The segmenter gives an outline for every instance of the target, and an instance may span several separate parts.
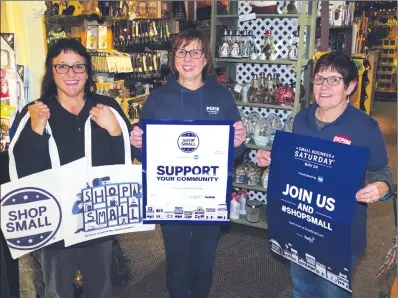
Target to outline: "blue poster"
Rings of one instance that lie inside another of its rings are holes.
[[[143,173],[143,223],[159,223],[186,222],[202,224],[207,223],[229,223],[229,204],[232,188],[233,134],[233,121],[192,121],[144,120],[140,123],[143,130],[143,157],[142,161]]]
[[[273,144],[271,156],[272,160],[270,168],[267,195],[268,222],[271,248],[273,251],[337,285],[351,292],[351,228],[354,218],[356,201],[355,194],[361,188],[369,153],[367,149],[342,144],[316,138],[278,131]]]

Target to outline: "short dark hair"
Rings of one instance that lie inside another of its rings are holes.
[[[358,81],[358,70],[356,65],[352,58],[340,52],[330,52],[321,56],[318,60],[315,67],[314,72],[314,76],[320,72],[326,70],[330,69],[337,72],[342,75],[345,87],[348,88],[349,84],[354,81]],[[353,94],[357,87],[350,93]]]
[[[85,59],[87,76],[88,76],[86,83],[84,87],[85,95],[96,93],[96,89],[91,58],[84,46],[80,42],[75,39],[69,38],[63,38],[58,40],[53,44],[49,47],[45,63],[45,73],[42,79],[41,88],[41,96],[46,98],[50,98],[57,94],[57,89],[54,81],[53,74],[53,59],[57,57],[61,52],[68,53],[66,52],[72,51],[77,54],[81,56]]]
[[[210,45],[209,41],[205,33],[201,30],[197,28],[189,28],[178,35],[175,40],[172,48],[173,52],[171,56],[170,63],[170,67],[172,71],[178,79],[178,71],[175,65],[175,51],[182,47],[183,47],[189,44],[193,41],[197,41],[202,47],[203,53],[205,58],[207,62],[202,71],[202,79],[204,80],[208,78],[209,76],[214,75],[214,67],[213,56],[211,52]]]

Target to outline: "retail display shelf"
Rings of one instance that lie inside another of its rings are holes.
[[[329,29],[352,29],[352,26],[348,25],[344,26],[329,26]]]
[[[246,215],[240,215],[240,218],[238,219],[230,219],[231,223],[233,223],[250,226],[252,227],[264,229],[268,229],[268,225],[267,221],[266,210],[265,208],[261,208],[260,214],[260,218],[259,222],[255,223],[248,222],[246,218]]]
[[[89,15],[70,16],[64,15],[57,15],[53,16],[49,16],[47,20],[49,25],[57,25],[63,27],[80,27],[85,24],[86,20],[89,23],[99,24],[98,20],[100,19],[99,17],[95,18]],[[107,18],[102,18],[103,23],[100,24],[105,26],[110,27],[114,18],[110,18],[106,19]]]
[[[293,108],[290,106],[284,106],[272,104],[254,103],[239,101],[235,101],[236,105],[239,106],[246,106],[255,107],[264,108],[279,109],[290,110]]]
[[[256,18],[296,18],[300,16],[299,14],[256,14]],[[243,16],[246,14],[237,15],[239,14],[228,14],[226,15],[216,15],[216,18],[239,18],[239,16]]]
[[[255,185],[241,184],[233,182],[232,185],[235,188],[241,188],[246,189],[259,191],[264,192],[266,192],[267,189],[260,185]]]
[[[384,75],[394,75],[395,71],[394,69],[391,71],[385,71],[379,70],[378,69],[377,74]]]
[[[392,93],[397,93],[397,89],[389,88],[376,88],[375,91],[377,92]]]
[[[221,62],[232,63],[244,63],[263,64],[279,64],[290,65],[294,65],[298,62],[296,61],[286,59],[266,60],[261,60],[259,59],[253,60],[249,58],[215,58],[213,61],[223,63]]]
[[[271,150],[271,147],[267,146],[260,146],[253,144],[249,144],[245,143],[245,147],[251,149],[256,149],[254,150],[260,149],[267,150],[267,151]]]
[[[134,97],[127,98],[124,100],[129,101],[140,101],[145,99],[149,94],[141,94],[143,95],[139,95]]]

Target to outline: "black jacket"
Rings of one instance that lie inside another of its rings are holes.
[[[40,98],[39,100],[48,106],[50,110],[50,114],[49,123],[58,149],[61,165],[63,165],[84,157],[84,125],[89,116],[89,110],[98,104],[103,104],[114,108],[122,116],[128,127],[129,131],[132,129],[131,124],[116,101],[112,98],[96,94],[87,97],[83,108],[78,115],[74,115],[63,108],[56,98]],[[14,146],[14,154],[19,178],[46,170],[51,168],[48,143],[49,135],[46,131],[43,135],[36,134],[31,128],[30,118]],[[98,126],[92,119],[92,146],[93,150],[92,155],[93,166],[98,166],[118,164],[124,164],[124,146],[122,136],[113,137],[104,129]],[[105,237],[70,246],[72,248],[89,246],[113,239],[113,237]],[[20,121],[28,111],[28,105],[24,107],[16,121],[18,126]],[[60,241],[45,247],[48,248],[64,248],[64,242]]]

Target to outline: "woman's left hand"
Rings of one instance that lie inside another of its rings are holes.
[[[361,189],[356,193],[356,197],[357,201],[367,203],[373,203],[379,200],[385,196],[388,193],[389,189],[386,183],[379,181],[377,182],[371,183]]]
[[[90,110],[89,114],[92,115],[92,120],[96,122],[99,126],[107,130],[111,136],[115,136],[120,135],[121,131],[121,128],[115,116],[112,112],[108,106],[102,104],[98,104]]]
[[[233,126],[234,128],[234,146],[235,148],[241,145],[246,139],[246,131],[243,125],[243,122],[241,121],[237,121],[239,122],[235,122]]]

